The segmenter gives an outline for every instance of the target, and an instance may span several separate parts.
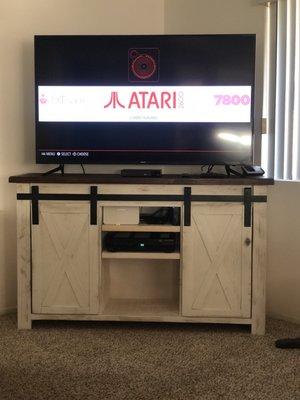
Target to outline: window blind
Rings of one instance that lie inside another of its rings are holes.
[[[268,5],[267,20],[267,55],[268,69],[266,90],[268,91],[267,100],[267,116],[268,122],[267,131],[268,135],[267,170],[269,175],[274,175],[275,179],[296,180],[300,180],[300,103],[299,99],[300,93],[300,0],[279,0]]]

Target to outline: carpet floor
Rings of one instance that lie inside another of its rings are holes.
[[[265,336],[251,336],[247,326],[140,323],[135,323],[40,321],[35,323],[32,331],[17,331],[15,315],[0,316],[0,400],[70,399],[125,400],[217,400],[221,399],[240,400],[294,400],[299,399],[299,373],[297,374],[297,361],[299,361],[299,350],[283,350],[275,348],[274,339],[299,335],[299,327],[293,324],[270,319],[267,324],[267,332]]]

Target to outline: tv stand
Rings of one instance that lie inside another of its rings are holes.
[[[160,178],[125,178],[118,175],[82,174],[56,174],[45,176],[41,174],[29,174],[21,176],[10,177],[10,182],[17,183],[18,297],[18,329],[30,329],[34,320],[150,321],[165,322],[245,324],[251,326],[252,333],[263,334],[265,329],[266,221],[267,185],[273,184],[273,180],[262,178],[192,179],[174,175],[164,175]],[[158,248],[154,251],[141,252],[120,250],[113,252],[106,248],[105,236],[111,232],[147,232],[174,233],[179,239],[179,247],[169,253],[163,252]],[[137,206],[140,216],[161,207],[171,207],[175,209],[179,222],[175,225],[169,222],[156,224],[141,218],[139,223],[131,224],[127,218],[126,224],[116,224],[115,220],[103,222],[107,206],[112,216],[128,208]],[[111,207],[116,207],[116,213],[112,214]]]
[[[60,164],[59,166],[52,169],[44,173],[43,172],[43,176],[45,176],[53,174],[57,172],[61,172],[61,175],[64,175],[64,170],[65,166],[64,164]]]

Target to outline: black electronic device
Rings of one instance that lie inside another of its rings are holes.
[[[245,176],[260,176],[264,175],[265,171],[259,166],[256,166],[243,164],[241,165],[235,165],[231,166],[229,165],[225,165],[226,173],[227,171],[228,176],[232,175],[240,177]]]
[[[121,172],[121,176],[126,177],[161,177],[162,175],[162,170],[160,169],[122,169]]]
[[[157,209],[157,210],[150,214],[148,213],[141,213],[140,216],[140,222],[142,223],[155,225],[158,224],[162,225],[165,224],[175,225],[179,226],[180,224],[180,207],[161,207]]]
[[[178,251],[179,249],[179,234],[175,233],[163,232],[108,232],[104,239],[104,245],[106,250],[112,252],[164,252],[168,253]]]
[[[254,34],[229,34],[197,35],[48,35],[35,37],[36,158],[36,163],[53,164],[162,164],[252,164],[252,141],[254,114],[255,53],[256,39]]]
[[[275,341],[275,345],[277,348],[286,349],[300,349],[300,337],[296,337],[298,338],[289,338],[279,339]]]
[[[243,172],[243,175],[254,176],[260,176],[264,175],[265,171],[259,166],[247,165],[241,165],[241,168]]]

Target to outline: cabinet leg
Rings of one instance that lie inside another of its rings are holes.
[[[253,321],[251,327],[251,333],[255,335],[264,335],[265,333],[265,317],[263,316],[262,318],[258,318]]]
[[[31,314],[31,300],[29,284],[28,280],[19,272],[18,279],[18,308],[17,315],[18,329],[31,329],[32,325]]]
[[[31,329],[31,249],[30,228],[31,224],[30,213],[30,202],[26,200],[17,202],[17,237],[18,243],[17,264],[18,298],[18,329]],[[29,185],[18,185],[18,193],[29,193]]]
[[[32,329],[32,323],[31,319],[25,318],[22,316],[18,315],[18,329],[21,330],[28,330]]]
[[[265,334],[265,314],[266,292],[265,284],[266,280],[266,259],[267,255],[266,244],[266,203],[255,203],[253,207],[253,253],[252,276],[252,326],[251,330],[252,334],[261,335]],[[259,189],[255,187],[255,194],[260,194]]]

